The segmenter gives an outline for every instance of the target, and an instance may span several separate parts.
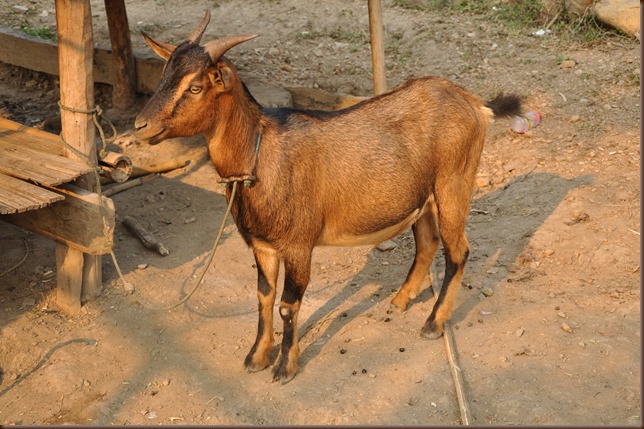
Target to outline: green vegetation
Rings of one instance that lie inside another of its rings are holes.
[[[601,24],[592,13],[575,19],[568,16],[562,11],[553,17],[548,17],[541,13],[541,0],[518,0],[496,4],[487,0],[392,0],[391,5],[397,7],[428,12],[459,13],[485,15],[486,19],[502,26],[508,33],[517,33],[547,27],[561,38],[564,43],[574,42],[586,44],[605,39],[609,37],[622,36],[621,32]]]
[[[38,28],[32,27],[27,24],[23,24],[20,28],[21,31],[31,36],[52,41],[57,41],[57,35],[56,31],[49,28]]]

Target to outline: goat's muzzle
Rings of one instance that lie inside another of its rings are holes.
[[[144,118],[137,117],[134,124],[135,130],[134,134],[137,139],[147,141],[149,145],[154,145],[159,143],[164,140],[164,136],[166,129],[165,127],[155,128],[150,126]]]

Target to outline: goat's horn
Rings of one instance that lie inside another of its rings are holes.
[[[241,43],[248,41],[257,37],[257,35],[240,35],[238,36],[233,36],[221,39],[214,40],[209,42],[204,45],[204,48],[210,56],[213,61],[215,61],[219,58],[226,52],[233,47]]]
[[[202,36],[210,20],[210,11],[206,10],[205,14],[202,20],[195,30],[192,33],[188,39],[191,43],[199,44]]]

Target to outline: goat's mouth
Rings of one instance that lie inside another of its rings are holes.
[[[165,139],[166,129],[167,128],[153,129],[146,126],[135,131],[135,137],[140,140],[146,141],[149,145],[155,145],[159,143]]]

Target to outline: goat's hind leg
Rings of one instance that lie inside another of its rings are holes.
[[[271,364],[269,354],[274,344],[273,329],[273,310],[276,294],[276,286],[279,270],[279,266],[280,260],[278,254],[274,250],[261,247],[254,247],[254,254],[257,266],[258,275],[257,290],[259,315],[257,336],[254,344],[245,359],[245,367],[247,371],[252,372],[261,371]]]
[[[428,273],[434,258],[440,240],[436,216],[436,206],[433,199],[427,203],[426,211],[416,222],[412,228],[416,245],[416,252],[414,260],[406,279],[401,288],[391,302],[393,308],[402,311],[406,310],[409,302],[417,297],[420,291],[420,286]]]
[[[469,247],[465,232],[465,225],[469,210],[469,205],[471,196],[470,187],[466,185],[462,178],[454,178],[442,187],[436,186],[443,191],[436,194],[438,208],[439,230],[443,244],[446,264],[442,286],[430,315],[421,331],[422,336],[429,339],[439,338],[444,333],[444,323],[451,318],[456,295],[460,287],[465,265],[469,252]]]

